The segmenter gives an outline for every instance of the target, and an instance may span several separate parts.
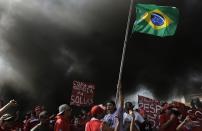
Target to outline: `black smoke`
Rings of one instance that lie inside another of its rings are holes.
[[[72,80],[77,80],[95,83],[96,87],[96,102],[101,102],[115,95],[123,43],[127,19],[129,5],[130,1],[114,0],[109,1],[107,0],[98,1],[90,0],[25,0],[10,0],[8,1],[0,0],[0,39],[1,37],[0,57],[2,62],[0,78],[1,96],[6,99],[15,98],[23,105],[24,104],[30,107],[35,104],[44,104],[53,109],[62,103],[68,103],[71,92]],[[201,86],[201,61],[202,53],[201,55],[200,34],[202,29],[200,15],[200,3],[196,0],[192,2],[188,1],[179,2],[173,1],[165,2],[159,1],[147,1],[146,3],[151,3],[174,6],[178,7],[180,11],[180,22],[175,36],[167,38],[160,38],[138,33],[129,36],[127,48],[126,57],[123,73],[123,86],[125,94],[135,91],[137,86],[141,84],[146,86],[157,98],[166,99],[173,95],[173,90],[177,92],[176,95],[182,95],[187,94],[193,89],[199,91]],[[131,22],[131,26],[134,21],[134,13]]]

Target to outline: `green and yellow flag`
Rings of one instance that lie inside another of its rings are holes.
[[[174,35],[175,32],[177,27],[179,17],[179,13],[178,9],[174,7],[164,6],[160,6],[148,4],[137,4],[136,7],[136,20],[133,27],[132,32],[139,32],[154,35],[162,37],[170,36]]]

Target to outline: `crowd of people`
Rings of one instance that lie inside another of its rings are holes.
[[[201,127],[202,120],[201,116],[201,121],[197,121],[189,115],[182,115],[183,113],[177,107],[172,104],[162,103],[162,108],[160,112],[158,117],[159,125],[157,128],[153,128],[148,118],[145,114],[143,110],[138,109],[134,109],[134,105],[130,102],[125,102],[122,96],[119,97],[119,102],[109,101],[104,104],[94,105],[87,111],[81,109],[80,111],[75,114],[73,108],[67,104],[63,104],[58,107],[58,113],[55,115],[51,115],[45,107],[41,106],[37,106],[30,112],[26,114],[23,121],[18,119],[18,113],[12,114],[7,113],[7,110],[16,106],[17,102],[14,100],[12,100],[5,105],[0,109],[0,131],[202,131],[202,125]],[[200,110],[201,107],[197,107],[192,102],[193,108]]]

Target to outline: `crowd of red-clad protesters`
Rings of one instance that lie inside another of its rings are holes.
[[[49,114],[45,108],[46,107],[38,106],[31,112],[26,114],[24,121],[19,121],[18,115],[8,114],[7,110],[16,106],[17,104],[16,100],[11,100],[8,104],[4,105],[0,110],[0,131],[202,131],[202,125],[201,127],[202,121],[202,116],[199,120],[201,121],[196,121],[192,116],[184,114],[184,112],[175,105],[171,104],[164,103],[161,110],[159,114],[159,124],[158,128],[152,128],[151,124],[148,120],[146,115],[145,115],[143,110],[138,109],[134,109],[134,105],[130,102],[124,102],[123,97],[120,97],[118,105],[113,101],[109,101],[102,105],[96,105],[92,106],[89,112],[83,110],[80,114],[73,116],[72,109],[69,105],[65,104],[60,105],[58,109],[58,115],[53,115]]]

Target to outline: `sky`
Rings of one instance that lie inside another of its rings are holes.
[[[95,100],[98,104],[115,96],[125,32],[130,1],[126,0],[56,0],[0,0],[0,95],[2,99],[8,100],[12,98],[16,99],[24,108],[32,106],[34,104],[44,104],[50,108],[54,108],[63,103],[68,103],[71,93],[72,85],[72,81],[75,80],[94,83],[96,85]],[[132,15],[122,78],[123,90],[126,97],[131,100],[140,92],[146,92],[147,97],[153,97],[162,100],[167,100],[173,97],[181,97],[193,93],[202,91],[202,57],[200,35],[202,32],[202,21],[200,8],[202,4],[199,0],[187,0],[181,1],[171,0],[167,1],[159,0],[136,0],[134,5],[137,3],[147,3],[177,7],[180,12],[180,19],[176,33],[173,37],[161,38],[138,33],[131,34],[131,28],[135,18],[134,9]]]

